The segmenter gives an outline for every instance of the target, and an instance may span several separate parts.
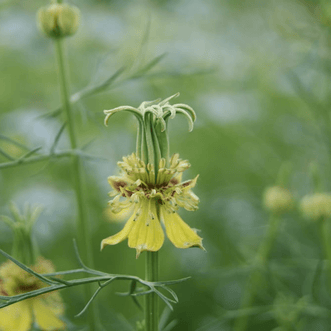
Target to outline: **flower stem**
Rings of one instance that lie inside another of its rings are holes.
[[[247,281],[243,298],[241,304],[241,309],[247,309],[253,304],[255,296],[261,283],[262,279],[261,269],[265,266],[268,260],[270,253],[278,232],[280,222],[280,218],[276,215],[272,214],[271,213],[269,221],[269,227],[266,235],[264,239],[260,245],[256,258],[256,263],[253,270],[250,275]],[[234,331],[242,331],[246,330],[248,322],[248,314],[244,314],[239,316],[235,322],[234,327]]]
[[[83,253],[88,265],[92,268],[94,266],[91,245],[91,238],[88,221],[86,215],[85,205],[83,194],[83,188],[82,181],[80,160],[78,155],[73,154],[72,157],[71,168],[71,172],[76,198],[78,209],[78,217],[77,226],[79,237],[81,241],[81,246],[84,248]],[[68,130],[70,139],[71,149],[75,151],[77,145],[76,137],[74,127],[74,123],[71,112],[71,106],[69,98],[69,85],[68,72],[66,62],[66,58],[64,54],[63,43],[62,39],[57,39],[55,43],[58,66],[59,79],[62,105],[62,106],[66,116]],[[88,319],[90,331],[96,330],[95,325],[95,316],[93,308],[88,311]],[[90,285],[85,287],[85,292],[86,300],[89,300],[92,295],[92,289]]]
[[[146,331],[158,331],[158,299],[155,293],[146,295],[145,301],[145,319]],[[147,251],[146,258],[146,262],[145,277],[147,281],[158,281],[158,252],[151,252]]]
[[[331,291],[331,252],[330,233],[330,225],[328,221],[328,220],[323,219],[320,224],[321,234],[324,251],[325,258],[327,262],[327,269],[329,272],[328,283],[330,293]]]

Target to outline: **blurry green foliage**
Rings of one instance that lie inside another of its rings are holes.
[[[318,163],[325,192],[330,190],[331,169],[330,158],[331,54],[329,10],[321,10],[327,3],[320,1],[204,1],[194,0],[142,2],[128,1],[71,1],[82,11],[82,24],[76,36],[67,41],[73,93],[104,83],[121,68],[126,68],[107,90],[75,102],[75,116],[80,147],[88,144],[84,152],[107,159],[85,159],[84,164],[88,216],[92,225],[94,254],[97,268],[109,272],[134,274],[144,277],[143,255],[137,261],[125,243],[98,252],[105,233],[116,233],[123,225],[107,220],[107,176],[114,174],[117,161],[134,150],[135,121],[129,116],[115,116],[108,129],[103,126],[103,110],[124,104],[131,105],[181,92],[180,101],[190,104],[196,111],[198,119],[194,131],[188,134],[179,123],[171,123],[171,152],[178,152],[193,165],[188,175],[201,174],[195,191],[201,200],[199,212],[183,214],[190,225],[201,230],[207,253],[195,249],[179,251],[166,242],[160,253],[162,279],[175,279],[191,275],[192,279],[175,289],[180,299],[172,316],[179,321],[173,330],[232,330],[233,321],[241,314],[249,314],[248,330],[285,330],[293,322],[284,321],[282,305],[290,305],[298,318],[292,330],[330,330],[331,303],[326,284],[328,263],[319,262],[324,259],[319,231],[315,224],[305,221],[297,209],[285,216],[253,307],[244,312],[238,310],[255,255],[267,229],[267,212],[263,209],[261,199],[264,188],[275,184],[279,168],[284,161],[290,161],[294,168],[288,184],[297,201],[314,190],[309,168],[312,161]],[[58,109],[60,104],[54,55],[51,42],[40,35],[35,24],[35,13],[46,1],[7,1],[0,2],[0,149],[0,163],[26,154],[25,147],[31,149],[42,147],[35,155],[48,153],[62,125],[61,115],[51,117],[43,116]],[[66,157],[0,170],[0,214],[9,215],[8,202],[13,201],[22,206],[25,202],[42,204],[45,209],[37,223],[35,234],[43,255],[53,261],[59,270],[71,269],[75,262],[72,241],[74,235],[75,204]],[[127,291],[125,283],[99,294],[98,303],[103,323],[109,328],[125,330],[128,320],[133,324],[140,319],[139,310],[126,298],[116,297],[115,292]],[[84,304],[82,290],[74,288],[64,293],[67,318],[77,325],[84,325],[84,317],[77,319],[72,318]],[[0,223],[0,247],[8,252],[11,247],[10,232]],[[56,151],[68,149],[68,137],[65,132],[59,139]],[[165,52],[164,57],[149,70],[137,75],[139,71]],[[26,146],[21,147],[4,140],[2,136],[9,137]]]

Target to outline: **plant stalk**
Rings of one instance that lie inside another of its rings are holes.
[[[146,331],[158,331],[158,299],[156,293],[152,293],[145,296],[145,321]],[[158,271],[159,267],[158,262],[158,252],[151,252],[147,251],[146,257],[145,268],[146,266],[145,273],[145,279],[148,281],[158,281]]]
[[[256,263],[253,270],[250,275],[247,281],[245,289],[244,295],[241,302],[241,309],[248,309],[253,303],[258,290],[261,285],[262,277],[261,270],[265,266],[267,262],[273,245],[277,236],[280,222],[280,217],[274,214],[270,214],[269,227],[265,237],[259,247],[256,258]],[[234,331],[245,331],[247,327],[249,315],[245,314],[238,317],[234,325]]]
[[[78,155],[72,154],[71,171],[72,179],[77,203],[78,211],[77,230],[83,251],[83,255],[86,260],[88,265],[92,268],[94,267],[91,243],[91,238],[88,221],[86,215],[85,205],[83,194],[83,190],[80,159]],[[62,39],[57,39],[55,42],[56,53],[58,65],[59,82],[61,95],[62,107],[66,115],[67,125],[70,139],[71,149],[75,150],[77,146],[74,124],[71,111],[71,106],[69,96],[69,86],[68,71],[64,52]],[[92,305],[92,309],[88,310],[88,320],[90,331],[96,330],[95,323],[95,313]],[[91,286],[89,285],[85,287],[85,298],[88,302],[93,294]]]
[[[327,269],[329,273],[329,276],[327,280],[327,281],[330,293],[331,291],[331,251],[330,232],[330,225],[327,219],[323,219],[320,224],[321,234],[323,247],[324,251],[324,255],[327,262]]]

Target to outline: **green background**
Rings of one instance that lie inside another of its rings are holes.
[[[197,249],[178,250],[167,239],[159,254],[161,280],[192,276],[191,280],[173,287],[180,298],[172,316],[179,321],[173,330],[224,331],[232,330],[257,250],[268,227],[269,214],[262,206],[263,191],[276,183],[278,171],[283,162],[291,161],[292,171],[287,184],[297,201],[315,190],[308,167],[313,162],[318,163],[323,190],[330,190],[330,106],[331,44],[330,40],[331,10],[324,1],[244,1],[231,0],[128,1],[71,1],[81,9],[81,25],[76,35],[66,40],[69,61],[72,93],[103,82],[121,68],[125,68],[122,74],[105,92],[88,97],[74,105],[74,116],[79,145],[86,146],[86,152],[100,158],[83,161],[86,206],[93,239],[92,246],[97,269],[113,273],[126,273],[144,277],[144,253],[136,260],[134,251],[124,243],[99,250],[101,240],[121,229],[123,225],[109,219],[105,213],[110,189],[106,178],[117,173],[116,162],[134,151],[136,126],[133,116],[121,114],[112,117],[107,129],[103,124],[103,110],[123,105],[138,106],[142,101],[168,97],[177,92],[182,93],[176,102],[185,103],[195,108],[197,116],[194,131],[189,133],[185,118],[180,116],[169,122],[171,153],[177,152],[192,164],[184,179],[200,175],[195,191],[201,201],[197,212],[180,211],[181,216],[191,226],[200,230],[207,253]],[[0,1],[0,7],[0,133],[33,148],[41,146],[40,154],[47,153],[64,120],[62,116],[45,116],[61,105],[53,43],[38,31],[35,20],[36,11],[48,1]],[[305,220],[297,209],[285,215],[254,303],[247,330],[331,330],[331,300],[326,284],[327,276],[318,225]],[[43,256],[53,261],[59,271],[77,267],[72,242],[76,234],[76,205],[71,180],[69,159],[63,158],[0,170],[0,214],[9,215],[8,203],[13,200],[20,207],[27,203],[44,205],[44,210],[33,231]],[[126,290],[128,284],[114,283],[103,291],[96,300],[103,324],[110,330],[126,330],[127,320],[133,324],[142,317],[130,298],[119,297],[114,293]],[[66,318],[78,326],[84,325],[84,317],[73,318],[85,304],[82,287],[61,291],[66,304]],[[0,223],[0,247],[10,253],[12,239],[12,231]],[[15,158],[23,155],[24,151],[0,139],[0,148]],[[293,323],[287,323],[291,311],[296,309],[298,300],[304,300],[306,306]],[[56,150],[69,149],[69,137],[65,131]],[[6,158],[0,155],[0,162],[8,162]]]

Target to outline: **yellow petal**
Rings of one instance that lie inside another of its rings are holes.
[[[177,213],[169,213],[161,208],[162,219],[165,225],[167,235],[170,241],[178,248],[187,248],[197,246],[204,249],[202,245],[202,238],[197,235],[195,231],[186,224]]]
[[[144,210],[137,220],[129,235],[129,240],[128,245],[132,248],[136,248],[138,258],[142,251],[158,251],[162,247],[164,240],[164,235],[159,219],[158,220],[155,204],[155,202],[149,202],[147,207],[144,208]]]
[[[0,309],[0,331],[11,331],[15,330],[26,331],[30,330],[32,322],[31,308],[30,306],[31,300],[25,300],[27,301],[20,302],[4,308]]]
[[[122,230],[116,234],[107,238],[103,239],[101,243],[101,250],[107,245],[114,245],[119,243],[127,238],[131,230],[135,223],[134,219],[136,215],[135,216],[135,212],[127,222]]]
[[[130,214],[131,216],[133,212],[133,206],[130,206],[130,207],[122,209],[120,212],[116,213],[114,213],[110,207],[106,208],[104,212],[105,217],[111,222],[115,222],[118,223],[123,221],[129,218]]]
[[[128,244],[130,248],[136,248],[138,244],[138,239],[140,242],[146,238],[144,236],[146,233],[143,231],[146,226],[146,222],[148,217],[148,202],[142,202],[141,214],[140,214],[134,222],[133,226],[129,234],[128,239]],[[143,237],[143,238],[141,241],[141,237]]]
[[[33,310],[35,318],[36,321],[39,327],[43,330],[56,330],[58,329],[63,330],[65,327],[65,323],[59,319],[51,307],[47,305],[46,304],[42,299],[37,298],[33,300]]]

